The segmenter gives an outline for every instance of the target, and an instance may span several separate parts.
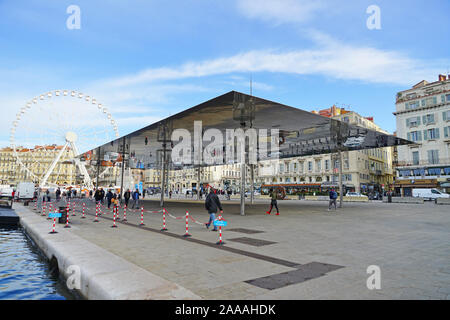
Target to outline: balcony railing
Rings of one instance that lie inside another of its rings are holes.
[[[450,158],[439,158],[437,163],[433,163],[427,160],[421,160],[416,162],[410,161],[394,161],[393,163],[394,167],[404,167],[423,166],[443,166],[450,165]]]

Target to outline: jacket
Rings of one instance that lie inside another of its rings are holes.
[[[216,194],[212,193],[209,193],[205,201],[205,206],[206,210],[210,213],[217,213],[218,209],[223,210],[219,199]]]

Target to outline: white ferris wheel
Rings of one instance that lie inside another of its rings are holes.
[[[11,148],[22,173],[30,180],[36,183],[41,187],[55,186],[62,181],[66,184],[74,183],[74,181],[65,181],[61,177],[67,175],[67,163],[72,168],[76,168],[81,176],[85,187],[93,188],[92,176],[90,176],[84,164],[77,156],[82,152],[87,151],[97,146],[119,137],[117,124],[106,107],[90,96],[73,90],[55,90],[38,96],[29,101],[18,112],[12,124],[10,135]]]

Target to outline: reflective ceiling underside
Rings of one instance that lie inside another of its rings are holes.
[[[169,151],[177,141],[170,142],[171,133],[177,129],[187,129],[194,140],[194,121],[202,121],[203,132],[212,128],[219,129],[225,135],[225,130],[242,128],[267,129],[269,134],[271,129],[278,129],[280,138],[279,153],[268,156],[283,158],[330,153],[340,151],[357,150],[402,145],[412,143],[406,140],[390,135],[318,115],[296,108],[237,92],[232,91],[210,100],[122,137],[90,151],[90,159],[107,160],[111,154],[121,154],[125,148],[125,159],[131,162],[126,164],[132,168],[151,168],[159,165],[164,140]],[[209,144],[205,141],[203,147]]]

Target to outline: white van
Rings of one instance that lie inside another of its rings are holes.
[[[420,197],[425,199],[426,200],[434,200],[438,198],[450,198],[450,194],[444,193],[438,190],[433,188],[434,189],[428,188],[430,189],[413,189],[412,192],[413,197]]]
[[[17,186],[16,193],[18,199],[29,200],[34,199],[35,185],[33,182],[19,182]]]

